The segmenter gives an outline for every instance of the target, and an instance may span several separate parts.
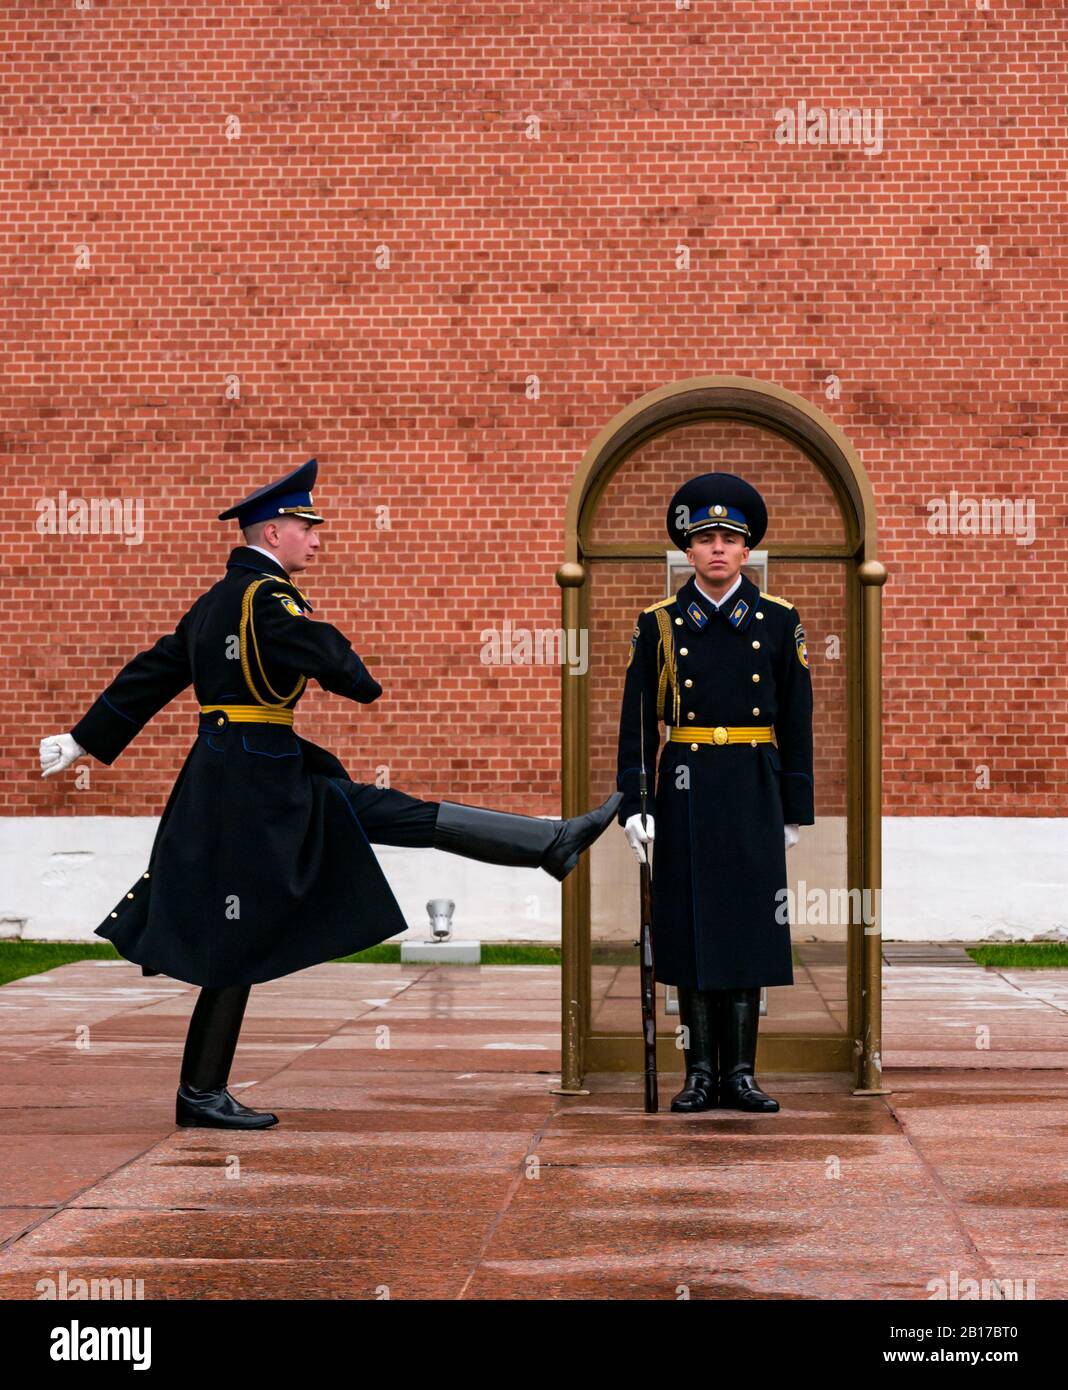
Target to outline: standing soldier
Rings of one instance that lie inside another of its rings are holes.
[[[670,1107],[683,1113],[714,1108],[777,1112],[780,1105],[757,1086],[754,1079],[760,987],[793,984],[784,852],[797,841],[801,824],[813,824],[812,695],[805,635],[798,612],[788,600],[761,591],[740,571],[767,528],[767,509],[758,491],[735,475],[711,472],[680,487],[668,509],[666,530],[696,571],[673,597],[653,604],[637,617],[626,673],[619,735],[617,784],[624,798],[618,817],[640,861],[656,835],[651,899],[656,977],[678,987],[686,1062],[686,1081]],[[668,727],[656,781],[655,816],[639,815],[639,770],[654,770],[660,742],[658,719]]]
[[[311,617],[312,605],[289,576],[308,568],[320,544],[315,528],[325,519],[311,505],[318,464],[313,460],[220,514],[220,520],[236,518],[247,543],[231,550],[224,577],[194,603],[174,629],[124,667],[69,734],[48,735],[39,746],[44,777],[61,771],[87,752],[109,766],[152,717],[192,683],[199,703],[199,730],[163,811],[147,868],[96,931],[148,974],[164,974],[201,986],[185,1045],[176,1108],[178,1125],[259,1129],[277,1123],[277,1116],[240,1105],[225,1088],[251,984],[358,951],[406,930],[406,923],[370,845],[432,846],[483,862],[542,868],[561,881],[612,819],[622,798],[617,794],[591,813],[561,821],[419,799],[398,791],[353,782],[335,755],[294,734],[294,710],[311,678],[332,693],[367,705],[383,693],[339,629]]]

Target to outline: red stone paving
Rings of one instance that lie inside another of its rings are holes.
[[[239,1098],[281,1115],[275,1129],[250,1134],[174,1128],[173,1099],[185,1029],[197,991],[119,962],[80,962],[0,988],[0,1299],[35,1298],[39,1279],[108,1278],[142,1280],[145,1298],[516,1299],[928,1299],[934,1280],[1033,1279],[1036,1299],[1068,1297],[1068,973],[906,963],[885,967],[885,1097],[854,1097],[846,1076],[760,1076],[784,1106],[778,1115],[672,1115],[666,1107],[680,1077],[661,1076],[662,1113],[644,1116],[636,1077],[607,1073],[587,1078],[588,1096],[552,1095],[559,1073],[559,971],[548,967],[323,966],[254,988],[230,1083]]]

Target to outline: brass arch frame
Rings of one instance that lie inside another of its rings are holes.
[[[781,1069],[791,1047],[801,1043],[801,1069],[855,1069],[856,1094],[883,1094],[881,1073],[881,593],[888,574],[876,557],[876,519],[874,494],[859,456],[839,427],[808,400],[772,383],[733,376],[702,376],[661,387],[642,396],[618,413],[593,440],[577,471],[568,497],[565,522],[565,557],[557,572],[564,630],[589,627],[588,562],[612,558],[652,558],[664,552],[642,542],[598,547],[586,542],[592,518],[609,479],[628,456],[658,435],[708,419],[730,419],[777,434],[799,448],[820,470],[833,489],[845,523],[846,542],[835,545],[795,545],[788,548],[791,557],[841,558],[847,565],[848,650],[860,655],[850,660],[848,679],[848,857],[850,886],[870,890],[871,923],[848,934],[849,1022],[846,1037],[826,1039],[821,1054],[811,1038],[782,1036],[761,1039],[761,1065]],[[635,1037],[608,1039],[598,1052],[590,1046],[591,969],[588,860],[586,856],[562,885],[561,1093],[579,1093],[586,1070],[624,1066],[639,1070],[638,996],[635,996]],[[561,675],[562,735],[562,812],[566,817],[586,811],[589,803],[588,676],[571,677],[564,666]],[[675,1069],[674,1038],[661,1039],[660,1065]]]

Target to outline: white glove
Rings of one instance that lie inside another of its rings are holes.
[[[85,756],[86,752],[68,732],[42,738],[40,742],[40,761],[42,769],[42,777],[47,777],[65,769],[81,757]]]
[[[625,823],[625,834],[640,863],[647,863],[645,845],[655,839],[655,828],[654,817],[647,813],[645,819],[645,826],[642,825],[642,818],[640,814],[632,815]]]
[[[788,850],[798,843],[800,826],[796,824],[786,824],[784,827],[785,849]]]

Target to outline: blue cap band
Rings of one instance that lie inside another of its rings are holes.
[[[242,509],[237,513],[240,526],[244,528],[261,521],[277,518],[281,513],[294,508],[301,508],[314,513],[309,491],[276,494]]]
[[[690,520],[686,528],[687,534],[699,529],[706,529],[719,526],[734,530],[739,530],[747,534],[749,530],[745,515],[738,508],[717,504],[711,504],[695,508],[691,513]]]

